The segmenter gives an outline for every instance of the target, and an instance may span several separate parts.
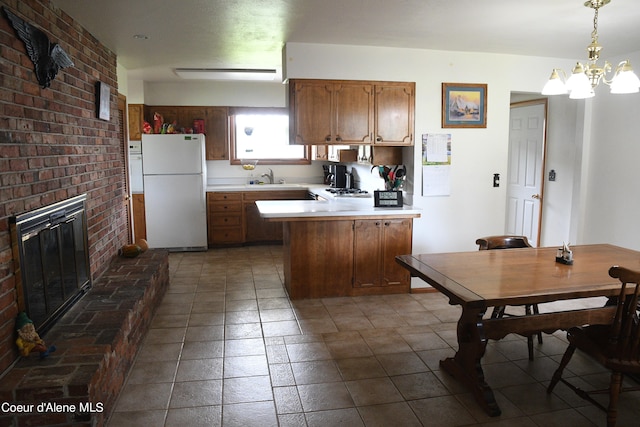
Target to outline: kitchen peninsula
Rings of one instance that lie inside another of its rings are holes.
[[[338,197],[325,200],[259,200],[255,203],[264,220],[283,223],[283,249],[285,285],[291,299],[406,293],[410,291],[410,274],[395,262],[395,255],[412,253],[412,236],[413,218],[420,217],[420,211],[410,206],[399,208],[375,208],[372,197]]]

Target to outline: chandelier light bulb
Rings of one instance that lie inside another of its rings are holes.
[[[572,74],[568,79],[566,83],[566,88],[571,94],[575,91],[582,93],[587,93],[592,87],[589,79],[586,74],[583,66],[581,63],[577,63],[573,70]]]
[[[611,83],[611,93],[618,94],[638,93],[640,90],[640,80],[636,74],[634,73],[629,61],[627,60],[620,63],[617,68],[615,75]]]
[[[558,69],[553,69],[552,73],[548,81],[545,85],[542,91],[542,95],[552,95],[567,94],[568,91],[558,72]]]

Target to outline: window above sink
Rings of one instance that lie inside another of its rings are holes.
[[[287,108],[257,108],[232,108],[229,113],[230,145],[230,164],[237,165],[256,163],[263,165],[288,164],[311,164],[311,146],[289,145],[289,117]]]

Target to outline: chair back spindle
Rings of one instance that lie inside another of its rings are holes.
[[[636,362],[640,362],[640,325],[638,319],[637,305],[640,292],[640,272],[636,272],[619,266],[613,266],[609,271],[609,276],[619,279],[622,283],[617,304],[616,313],[611,328],[610,342],[612,346],[611,350],[612,352],[611,356],[621,361]],[[633,293],[628,293],[628,286],[633,286]]]

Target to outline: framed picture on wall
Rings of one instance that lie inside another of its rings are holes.
[[[110,120],[110,86],[102,82],[98,81],[96,84],[96,98],[97,118],[108,121]]]
[[[487,84],[444,83],[442,83],[442,128],[486,128],[487,100]]]

